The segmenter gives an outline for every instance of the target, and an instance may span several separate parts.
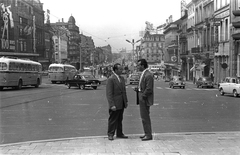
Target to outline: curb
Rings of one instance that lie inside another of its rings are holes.
[[[153,137],[158,138],[156,137],[167,136],[198,136],[205,135],[218,135],[216,134],[223,135],[231,135],[238,134],[240,139],[240,131],[231,131],[229,132],[189,132],[171,133],[153,133]],[[0,147],[12,146],[19,145],[27,144],[32,143],[44,143],[49,142],[66,141],[70,140],[85,139],[90,139],[103,138],[107,138],[107,135],[97,136],[79,137],[62,138],[58,139],[50,139],[44,140],[30,141],[14,143],[4,144],[0,144]],[[142,135],[143,134],[126,134],[130,137],[138,137]]]

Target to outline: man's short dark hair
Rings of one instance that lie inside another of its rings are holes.
[[[143,65],[145,69],[148,68],[148,64],[146,60],[147,59],[139,59],[138,62],[140,62],[140,65]]]
[[[116,63],[117,64],[114,64],[113,69],[114,73],[117,69],[118,71],[119,66],[122,66],[118,63]]]

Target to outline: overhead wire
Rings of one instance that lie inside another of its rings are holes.
[[[80,31],[89,35],[92,37],[96,38],[105,42],[109,45],[112,47],[110,48],[116,49],[114,50],[118,51],[120,50],[115,47],[111,45],[110,44],[108,41],[110,39],[118,38],[127,36],[128,35],[133,35],[138,33],[127,34],[115,36],[110,36],[104,39],[105,38],[101,38],[90,33],[80,28],[80,24],[76,23],[76,26],[78,26]],[[59,20],[61,20],[61,18],[57,17],[58,16],[51,14],[53,13],[47,13],[51,16],[54,17]]]

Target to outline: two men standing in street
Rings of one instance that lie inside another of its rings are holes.
[[[121,76],[122,72],[122,66],[118,63],[113,66],[113,73],[111,77],[107,80],[106,90],[106,94],[109,105],[109,109],[108,130],[108,139],[112,141],[116,130],[116,136],[119,138],[129,138],[123,134],[122,128],[122,124],[124,108],[127,108],[127,103],[128,101],[126,92],[125,81],[123,77]],[[152,131],[150,115],[150,106],[153,105],[154,92],[153,89],[154,81],[153,74],[146,68],[148,68],[148,64],[146,60],[145,59],[142,59],[138,60],[137,65],[138,71],[142,72],[140,78],[138,87],[135,90],[137,94],[137,104],[139,105],[140,109],[140,114],[144,131],[144,135],[140,137],[143,141],[152,140]]]

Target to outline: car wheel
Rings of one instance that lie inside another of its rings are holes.
[[[236,90],[233,91],[233,96],[236,97],[238,97],[238,94]]]
[[[197,88],[199,88],[199,85],[197,85]]]
[[[69,90],[71,87],[71,86],[68,82],[67,85]]]
[[[79,87],[81,88],[79,89],[85,89],[85,86],[81,84]]]
[[[174,89],[174,86],[171,87]]]
[[[181,87],[184,89],[185,89],[185,86]]]
[[[132,84],[130,81],[130,86]]]
[[[97,88],[97,86],[93,86],[92,88],[96,90]]]
[[[220,88],[220,95],[222,95],[223,97],[224,93],[224,92],[222,88]]]

